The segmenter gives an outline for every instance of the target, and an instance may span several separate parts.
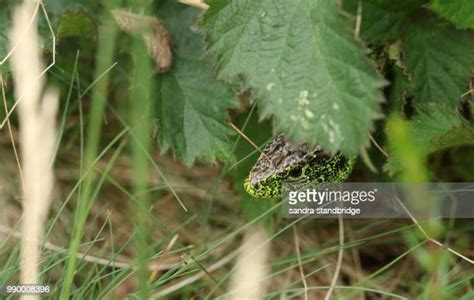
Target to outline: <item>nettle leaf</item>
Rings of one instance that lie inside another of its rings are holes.
[[[474,127],[461,117],[457,111],[449,108],[438,105],[428,105],[421,108],[418,114],[411,123],[412,130],[416,133],[416,140],[420,145],[424,145],[428,154],[430,154],[447,148],[470,144],[474,144]]]
[[[454,109],[439,105],[433,104],[424,105],[419,109],[418,114],[410,123],[411,132],[414,134],[416,145],[421,148],[423,152],[427,155],[450,148],[466,145],[474,145],[474,126],[462,118],[458,112]],[[397,173],[400,169],[400,165],[396,159],[390,158],[385,166],[385,170],[392,174]]]
[[[403,41],[405,52],[405,64],[412,76],[412,80],[414,87],[413,95],[416,103],[426,103],[433,102],[455,107],[460,103],[462,94],[468,90],[468,81],[469,77],[473,76],[474,60],[474,37],[470,32],[457,30],[445,24],[438,19],[431,18],[411,25],[403,37]]]
[[[403,0],[399,1],[385,0],[344,0],[343,2],[345,11],[346,10],[356,17],[360,10],[361,16],[361,24],[360,33],[364,40],[370,43],[377,42],[383,42],[388,40],[397,38],[405,27],[409,17],[413,12],[423,5],[424,1],[422,0]]]
[[[282,130],[297,141],[306,140],[312,144],[319,143],[326,149],[331,151],[340,150],[345,153],[356,153],[367,140],[374,119],[380,117],[379,103],[383,98],[379,89],[385,82],[365,57],[365,49],[355,41],[346,21],[340,15],[335,1],[304,0],[295,2],[268,0],[249,1],[241,0],[213,0],[201,23],[202,28],[207,34],[207,44],[211,52],[216,54],[218,77],[222,79],[231,79],[241,76],[252,89],[253,96],[259,103],[262,117],[274,116],[278,130]]]
[[[214,78],[211,65],[204,59],[201,50],[203,48],[202,37],[198,34],[191,31],[191,25],[195,22],[199,11],[190,7],[168,1],[160,10],[164,24],[171,34],[175,50],[173,61],[173,66],[170,71],[159,76],[158,90],[157,115],[159,126],[159,141],[163,152],[171,147],[175,154],[188,165],[192,165],[197,158],[213,160],[217,157],[223,160],[229,159],[231,155],[231,146],[227,135],[234,133],[225,122],[227,116],[226,109],[237,106],[236,98],[230,87]]]
[[[470,0],[434,0],[427,6],[432,10],[444,18],[450,21],[454,24],[459,28],[469,28],[474,29],[474,1]]]

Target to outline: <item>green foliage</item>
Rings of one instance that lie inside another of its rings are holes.
[[[406,104],[407,95],[411,90],[410,82],[407,75],[404,73],[403,69],[398,68],[394,68],[394,73],[392,81],[392,88],[389,97],[390,106],[390,110],[392,114],[403,115],[404,113],[403,108]]]
[[[313,144],[317,142],[329,150],[340,150],[345,153],[355,153],[367,142],[373,119],[380,117],[379,106],[382,96],[379,88],[383,86],[384,82],[364,55],[364,48],[353,39],[346,20],[340,17],[338,8],[335,1],[301,1],[294,5],[288,5],[287,1],[244,1],[216,0],[208,2],[211,7],[205,15],[201,24],[207,35],[208,46],[211,52],[216,54],[218,77],[225,79],[231,79],[242,75],[260,106],[262,117],[274,116],[277,128],[285,132],[298,141],[306,140]]]
[[[428,15],[422,7],[424,1],[411,1],[367,0],[363,1],[351,0],[346,0],[343,7],[356,16],[360,3],[361,21],[361,27],[360,34],[365,41],[379,44],[401,39],[403,56],[402,61],[406,66],[408,74],[412,75],[411,82],[414,89],[413,94],[416,103],[436,102],[444,104],[458,105],[462,95],[467,89],[467,78],[473,75],[474,61],[474,41],[472,32],[457,30],[437,18]],[[466,14],[474,15],[474,9],[469,10],[468,5],[463,5]],[[459,1],[447,1],[452,4]]]
[[[10,49],[8,34],[9,30],[9,26],[11,25],[11,12],[12,4],[8,1],[0,1],[0,8],[1,6],[0,13],[0,62],[5,61],[0,66],[1,70],[0,71],[4,79],[8,78],[9,68],[8,64],[9,64],[8,60],[3,61]]]
[[[215,157],[225,160],[229,160],[231,147],[227,135],[233,132],[225,122],[227,116],[226,109],[236,106],[236,98],[230,87],[214,78],[210,63],[205,60],[201,51],[203,48],[202,39],[189,28],[195,22],[199,12],[192,8],[172,3],[161,8],[160,13],[163,17],[162,19],[169,29],[173,37],[173,42],[177,50],[173,60],[173,67],[171,71],[159,76],[158,81],[158,87],[157,116],[159,124],[159,141],[163,151],[171,147],[176,155],[182,159],[187,165],[192,165],[196,158],[202,158],[213,161]]]
[[[416,132],[415,141],[420,145],[424,146],[428,154],[448,148],[464,145],[474,145],[474,126],[462,119],[456,111],[448,108],[436,105],[429,105],[421,110],[417,116],[411,123],[412,131]]]
[[[80,30],[84,36],[89,36],[96,33],[95,22],[89,16],[96,16],[100,11],[101,4],[96,1],[81,1],[81,3],[64,0],[47,0],[43,2],[47,14],[56,35],[60,38],[66,35],[71,36],[73,29],[77,34]],[[21,2],[14,0],[0,0],[0,61],[3,59],[10,49],[8,34],[11,24],[11,16],[14,9]],[[40,7],[37,12],[38,22],[38,30],[43,41],[42,46],[44,54],[51,54],[52,48],[52,36],[43,11]],[[9,72],[8,59],[1,69],[4,78],[8,78]]]
[[[387,93],[389,104],[386,112],[391,115],[404,115],[408,103],[409,111],[418,113],[410,123],[410,128],[416,133],[413,138],[417,146],[425,155],[466,144],[472,144],[472,126],[457,111],[469,88],[469,81],[474,75],[474,36],[472,31],[458,29],[438,18],[425,9],[423,1],[346,0],[343,8],[355,16],[359,13],[361,22],[360,36],[378,51],[386,52],[392,66],[388,68],[384,75],[391,78],[391,86]],[[451,9],[451,16],[455,15],[454,8],[459,8],[458,15],[466,14],[465,22],[469,22],[467,15],[474,16],[474,9],[464,1],[434,1],[428,6],[450,20],[459,27],[468,28],[441,13],[443,9]],[[391,175],[402,168],[401,161],[392,155],[385,167]],[[395,151],[393,137],[388,132],[387,137],[390,150]]]
[[[249,88],[253,99],[257,103],[260,119],[272,117],[275,131],[283,132],[297,141],[305,140],[322,145],[325,150],[356,154],[367,142],[374,120],[385,115],[403,115],[406,107],[418,114],[409,124],[420,133],[415,140],[428,153],[463,145],[472,137],[470,124],[456,111],[469,87],[469,79],[474,77],[474,40],[472,31],[454,28],[472,28],[474,9],[470,1],[416,0],[343,0],[340,8],[337,1],[303,0],[296,3],[281,1],[209,0],[210,7],[199,24],[206,38],[191,28],[199,17],[199,10],[169,0],[157,2],[156,15],[170,33],[173,47],[173,63],[170,71],[151,75],[156,97],[153,102],[157,127],[157,138],[162,151],[170,150],[189,166],[199,159],[210,161],[232,159],[230,136],[234,133],[227,124],[227,111],[237,106],[234,86],[217,79],[236,81],[244,88]],[[56,61],[66,70],[78,46],[90,65],[94,51],[102,3],[91,1],[48,0],[43,3],[57,35],[58,49],[63,52]],[[11,11],[16,1],[0,0],[0,56],[4,56],[9,49],[7,37]],[[45,59],[49,58],[51,48],[46,20],[39,10],[39,25],[44,44]],[[454,26],[435,16],[430,10],[452,22]],[[387,83],[386,77],[392,86],[382,92],[381,88]],[[81,76],[89,75],[90,69],[82,68]],[[72,43],[66,42],[68,37],[80,37]],[[361,43],[361,38],[370,46],[369,52]],[[3,74],[9,74],[6,64],[2,69]],[[388,103],[381,106],[384,95]],[[206,46],[211,56],[202,51]],[[254,124],[260,131],[264,125]],[[356,24],[361,24],[358,33]]]
[[[44,0],[43,2],[51,20],[53,24],[57,25],[60,19],[61,19],[62,15],[68,12],[78,12],[82,11],[86,13],[91,16],[93,20],[97,20],[102,12],[102,8],[104,1],[83,0],[81,1],[57,0]]]
[[[460,179],[470,182],[474,182],[474,174],[473,170],[474,162],[474,155],[472,155],[474,150],[474,146],[472,142],[470,147],[459,147],[451,149],[449,153],[452,161],[452,165],[451,165],[456,175],[457,173]]]
[[[410,15],[416,12],[416,10],[426,1],[422,0],[403,0],[399,1],[385,0],[343,0],[343,8],[355,16],[360,12],[361,23],[360,34],[368,43],[381,42],[398,38],[408,24]]]
[[[97,35],[97,30],[95,22],[91,18],[88,14],[83,11],[73,12],[67,11],[62,15],[60,20],[58,24],[57,33],[57,38],[64,38],[74,36],[82,37],[88,39],[95,39]]]
[[[414,93],[415,101],[419,103],[425,103],[434,102],[455,107],[459,104],[462,94],[468,90],[468,78],[473,75],[474,61],[474,41],[472,33],[457,30],[434,18],[430,18],[413,24],[402,37],[406,56],[405,63],[412,76],[412,83],[414,87]]]
[[[413,136],[414,147],[425,156],[450,148],[466,145],[474,145],[474,126],[467,121],[462,119],[457,111],[441,106],[432,104],[422,107],[418,114],[409,124],[410,131]],[[393,174],[400,170],[401,167],[400,160],[395,157],[391,157],[385,168],[389,173]],[[389,136],[393,133],[389,132]]]
[[[4,60],[2,59],[5,58],[9,50],[8,45],[8,39],[4,34],[0,32],[0,60]],[[8,61],[4,61],[6,62],[4,64],[0,66],[0,73],[3,77],[5,80],[8,76],[9,67],[8,65]]]
[[[441,16],[447,19],[460,28],[467,28],[474,29],[474,1],[470,0],[434,0],[427,6]]]
[[[426,167],[426,154],[423,148],[423,145],[415,142],[416,131],[413,130],[407,121],[398,116],[392,116],[387,124],[387,135],[391,137],[389,145],[392,155],[386,167],[386,170],[393,174],[398,171],[403,170],[399,179],[404,182],[425,182],[429,181],[429,176]]]

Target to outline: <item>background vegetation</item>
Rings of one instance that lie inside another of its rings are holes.
[[[242,233],[256,224],[264,224],[268,237],[261,243],[270,244],[266,298],[324,297],[331,284],[338,255],[343,248],[342,261],[333,295],[335,299],[473,299],[473,226],[470,220],[439,220],[416,225],[412,220],[346,220],[341,231],[336,220],[281,219],[278,200],[260,201],[244,193],[242,183],[259,154],[228,125],[230,120],[261,148],[277,132],[283,132],[296,141],[319,143],[326,149],[360,157],[350,181],[474,181],[474,124],[472,115],[474,67],[474,2],[467,0],[450,1],[328,0],[277,1],[211,0],[207,11],[173,1],[77,1],[43,0],[38,7],[38,23],[49,84],[60,89],[61,95],[57,148],[55,160],[56,186],[42,252],[42,280],[55,288],[50,297],[79,299],[167,297],[177,299],[226,297],[233,292],[227,286]],[[11,142],[17,140],[17,117],[7,113],[16,103],[7,55],[10,49],[8,38],[12,10],[18,1],[0,0],[0,60],[5,110],[1,110],[0,203],[0,285],[18,283],[19,249],[17,226],[21,215],[22,184]],[[170,68],[159,68],[167,58],[149,48],[163,49],[171,40],[172,60]],[[345,232],[345,243],[340,247],[340,233]],[[5,124],[10,120],[13,139]],[[465,256],[452,254],[447,247]],[[141,22],[150,25],[143,31]]]

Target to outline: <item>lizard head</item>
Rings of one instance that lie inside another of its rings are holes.
[[[270,198],[280,196],[284,191],[297,189],[313,182],[317,183],[338,182],[344,181],[351,174],[354,159],[348,159],[341,154],[331,155],[323,151],[319,145],[310,148],[307,143],[295,144],[286,139],[283,135],[278,135],[263,151],[263,153],[257,161],[244,183],[245,190],[251,195],[258,198]]]

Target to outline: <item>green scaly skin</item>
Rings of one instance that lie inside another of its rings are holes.
[[[341,154],[336,154],[332,155],[325,152],[318,146],[311,148],[305,143],[298,144],[294,144],[289,141],[282,135],[276,138],[265,148],[264,152],[253,167],[248,177],[244,183],[245,190],[251,195],[257,198],[271,198],[281,196],[284,192],[298,189],[313,183],[332,183],[345,181],[351,174],[355,161],[355,157],[349,159]]]

